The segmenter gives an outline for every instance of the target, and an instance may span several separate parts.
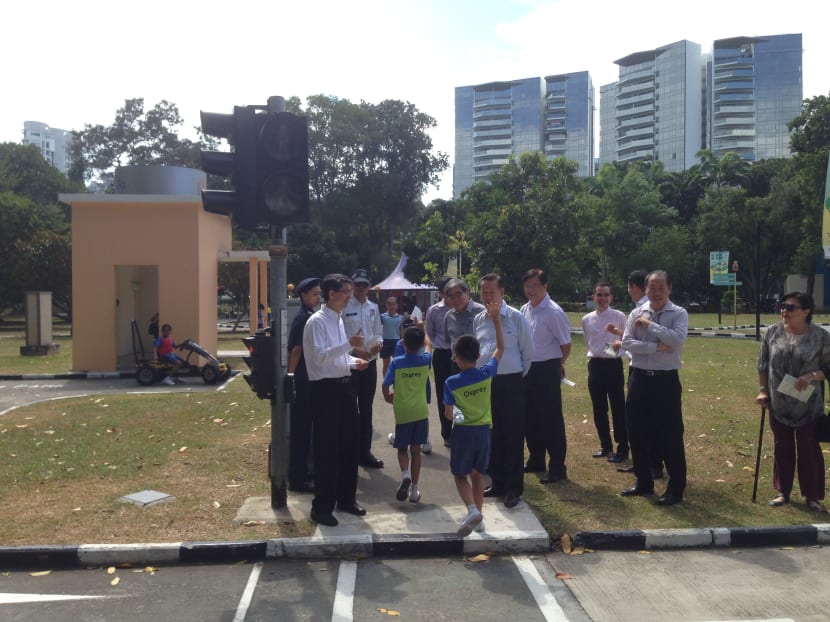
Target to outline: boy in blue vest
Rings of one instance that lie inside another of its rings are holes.
[[[426,387],[431,364],[431,354],[427,351],[421,352],[425,344],[425,334],[422,328],[411,326],[404,331],[403,338],[405,354],[392,359],[383,380],[382,389],[385,401],[392,404],[396,422],[393,445],[397,450],[398,460],[402,475],[401,482],[396,493],[396,500],[403,501],[408,497],[410,502],[417,503],[421,496],[418,486],[421,464],[421,446],[427,441],[428,429],[428,408],[426,394]]]
[[[489,465],[492,421],[491,404],[491,383],[496,374],[504,349],[504,340],[500,316],[500,303],[493,302],[486,305],[487,316],[493,321],[496,335],[496,347],[491,359],[483,366],[476,368],[476,362],[480,354],[480,344],[473,335],[461,335],[453,345],[455,361],[461,372],[447,378],[444,387],[445,417],[454,421],[451,439],[451,455],[450,464],[457,490],[468,510],[456,532],[459,537],[467,537],[483,520],[482,510],[484,491],[484,475]]]

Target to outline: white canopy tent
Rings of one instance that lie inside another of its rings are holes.
[[[383,302],[387,296],[393,295],[405,298],[413,298],[423,313],[437,298],[437,289],[434,285],[420,284],[413,283],[406,278],[403,271],[409,258],[403,253],[396,267],[386,278],[371,287],[380,295],[378,301],[383,311]]]

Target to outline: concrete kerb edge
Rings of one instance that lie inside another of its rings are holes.
[[[620,530],[589,532],[579,532],[573,536],[573,544],[595,550],[647,550],[722,547],[806,546],[824,545],[830,543],[830,524],[814,524],[784,526],[648,530]]]

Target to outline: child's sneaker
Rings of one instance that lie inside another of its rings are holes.
[[[421,449],[422,453],[428,455],[432,453],[433,449],[431,444],[429,440],[426,441],[426,442],[421,445]]]
[[[470,511],[461,522],[456,532],[457,536],[462,538],[468,536],[473,530],[483,519],[481,512],[477,510],[473,511]]]
[[[170,385],[174,385],[176,384],[174,380],[170,376],[166,376],[161,382],[161,384]]]
[[[402,481],[396,493],[396,499],[399,501],[404,501],[408,495],[411,483],[411,477],[405,476]]]
[[[485,531],[485,523],[483,519],[482,519],[474,529],[475,533],[484,533]]]
[[[388,434],[387,439],[390,445],[394,445],[395,439],[395,434],[394,432]]]
[[[421,497],[421,494],[418,488],[413,484],[410,489],[409,496],[409,501],[412,503],[418,503]]]

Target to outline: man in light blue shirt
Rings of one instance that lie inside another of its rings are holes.
[[[650,273],[646,280],[646,293],[649,301],[634,309],[627,319],[623,337],[623,346],[632,356],[630,382],[626,405],[626,410],[636,485],[621,492],[623,496],[651,495],[654,491],[654,481],[650,465],[650,438],[665,462],[668,478],[666,492],[656,500],[657,505],[670,506],[682,501],[686,483],[686,468],[681,401],[682,389],[678,374],[681,364],[681,353],[688,334],[688,316],[686,310],[670,302],[671,278],[665,271],[657,270]]]
[[[523,378],[529,370],[534,356],[533,334],[529,321],[519,311],[505,304],[503,282],[500,275],[492,273],[482,277],[479,285],[481,300],[486,306],[498,302],[504,342],[504,350],[497,374],[493,380],[491,393],[492,429],[490,464],[491,486],[484,490],[484,496],[495,497],[502,496],[505,507],[510,508],[517,505],[523,492],[525,416]],[[496,348],[496,335],[495,326],[485,310],[474,317],[474,333],[480,344],[480,356],[477,362],[478,366],[484,365],[491,357]]]

